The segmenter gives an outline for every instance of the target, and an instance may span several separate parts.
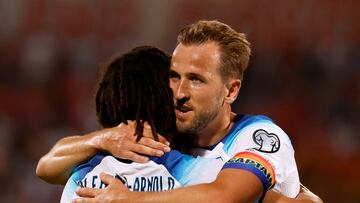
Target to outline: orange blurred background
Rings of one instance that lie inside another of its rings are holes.
[[[98,73],[98,65],[117,52],[124,52],[138,45],[155,45],[171,53],[176,44],[177,33],[183,26],[201,19],[217,19],[228,24],[240,32],[246,32],[252,44],[253,54],[238,101],[234,106],[234,111],[240,113],[266,114],[275,120],[291,137],[295,150],[301,181],[328,203],[346,202],[351,203],[360,203],[360,139],[359,134],[360,124],[360,0],[300,0],[296,1],[280,0],[271,1],[263,0],[200,0],[196,1],[168,0],[151,1],[147,0],[106,0],[51,0],[0,0],[0,202],[38,202],[59,202],[62,187],[45,183],[35,176],[36,163],[58,139],[68,135],[81,134],[99,128],[95,116],[93,97]]]

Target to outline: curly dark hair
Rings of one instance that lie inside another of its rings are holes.
[[[172,91],[169,86],[169,79],[168,74],[170,66],[170,56],[157,48],[149,46],[139,46],[124,54],[116,57],[105,67],[105,71],[99,84],[96,95],[96,109],[98,120],[103,127],[113,127],[118,125],[122,122],[126,123],[127,119],[136,121],[136,129],[135,133],[139,140],[143,133],[143,125],[146,120],[152,128],[152,132],[157,140],[156,132],[168,138],[176,132],[175,115],[174,111]]]

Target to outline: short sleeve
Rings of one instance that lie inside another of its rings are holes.
[[[253,123],[239,130],[236,135],[228,146],[230,159],[225,163],[223,169],[228,168],[238,168],[251,172],[259,178],[263,185],[265,191],[273,188],[275,190],[289,197],[294,197],[298,194],[300,187],[300,183],[292,145],[290,140],[286,133],[279,127],[269,120],[262,121]]]

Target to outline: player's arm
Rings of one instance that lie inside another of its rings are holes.
[[[82,136],[74,136],[66,137],[58,141],[50,151],[39,160],[36,170],[37,176],[50,183],[57,184],[65,184],[70,175],[72,168],[76,165],[88,159],[99,152],[105,151],[119,158],[128,159],[138,162],[147,162],[147,157],[142,155],[158,156],[162,155],[164,151],[170,151],[169,147],[165,143],[168,141],[160,135],[159,138],[160,142],[154,141],[150,128],[146,125],[144,129],[144,136],[138,141],[136,141],[136,136],[134,136],[135,122],[128,122],[128,124],[121,124],[116,127],[104,129],[86,134]]]
[[[146,194],[142,200],[145,202],[188,202],[186,203],[195,202],[193,203],[201,202],[205,202],[209,203],[213,202],[220,203],[230,203],[234,202],[239,203],[252,203],[261,197],[263,190],[261,182],[256,176],[249,172],[244,170],[234,169],[228,169],[221,171],[217,179],[213,183],[202,184],[174,190],[166,193],[159,193],[161,194],[152,193],[153,196],[146,197]]]
[[[117,179],[109,175],[103,174],[100,175],[101,180],[108,185],[106,189],[82,188],[78,189],[77,194],[81,197],[73,201],[74,203],[109,202],[115,202],[119,203],[124,202],[140,202],[155,203],[170,202],[179,203],[183,202],[190,203],[205,202],[210,203],[214,202],[218,203],[245,202],[254,202],[262,196],[263,187],[261,182],[256,175],[244,170],[234,169],[226,169],[221,172],[216,180],[212,183],[202,184],[186,187],[164,192],[131,192]],[[323,203],[321,199],[304,187],[302,186],[299,194],[294,200],[271,190],[268,191],[263,201],[265,203]]]
[[[323,202],[318,196],[313,193],[308,189],[304,186],[302,184],[300,188],[300,192],[298,195],[295,199],[287,197],[279,193],[272,191],[272,190],[267,192],[265,197],[263,203],[323,203]]]
[[[74,200],[75,203],[98,202],[133,202],[156,203],[168,202],[177,203],[183,202],[190,203],[206,202],[209,203],[214,202],[218,203],[245,202],[253,202],[261,197],[263,191],[263,187],[261,181],[257,177],[248,171],[236,169],[226,169],[221,171],[217,179],[211,183],[202,184],[176,189],[164,192],[131,192],[118,180],[109,175],[101,174],[101,180],[108,185],[106,189],[82,188],[78,189],[77,193],[81,198]]]

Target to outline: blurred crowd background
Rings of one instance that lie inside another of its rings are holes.
[[[201,19],[217,19],[230,25],[238,31],[246,33],[252,44],[253,53],[238,102],[234,106],[234,111],[240,113],[265,114],[274,119],[291,137],[295,150],[301,181],[328,203],[346,202],[351,203],[360,202],[360,45],[360,0],[277,0],[273,1],[261,0],[153,0],[75,0],[0,0],[0,202],[27,203],[59,202],[62,187],[45,183],[35,176],[36,163],[57,140],[65,136],[85,133],[99,128],[95,117],[94,94],[100,64],[116,53],[124,52],[135,46],[145,44],[157,46],[171,53],[176,44],[177,33],[183,26]]]

